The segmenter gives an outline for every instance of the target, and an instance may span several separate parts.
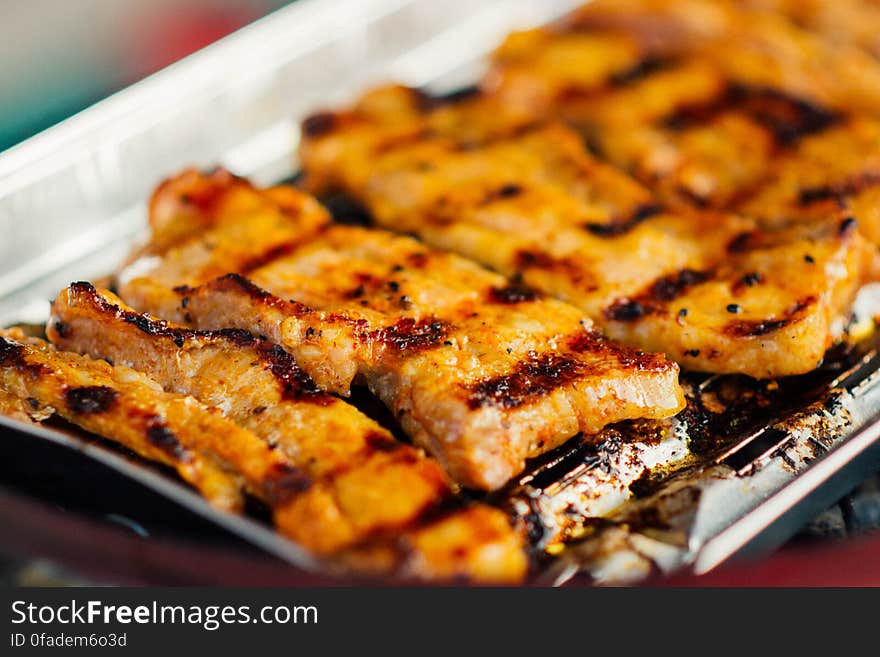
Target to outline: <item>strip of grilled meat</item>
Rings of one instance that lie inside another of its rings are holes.
[[[395,442],[386,432],[343,403],[316,392],[303,380],[284,378],[293,373],[273,347],[261,352],[259,342],[233,330],[203,335],[169,326],[113,305],[114,297],[77,283],[56,302],[56,314],[65,303],[64,319],[57,313],[49,330],[60,344],[81,344],[86,352],[119,356],[116,365],[60,350],[11,330],[0,339],[0,397],[2,414],[21,420],[21,408],[40,419],[56,414],[89,431],[129,447],[143,457],[171,466],[213,503],[232,510],[241,509],[243,488],[270,504],[280,530],[317,555],[334,557],[330,564],[360,565],[352,556],[366,551],[355,543],[367,539],[373,552],[381,550],[383,560],[372,559],[368,571],[386,574],[393,570],[426,580],[448,575],[488,582],[517,582],[528,568],[521,537],[501,511],[478,504],[435,519],[420,517],[450,490],[440,469],[415,449]],[[460,529],[446,551],[426,540],[451,523]],[[194,393],[249,425],[247,430],[192,398],[172,391]],[[165,391],[153,380],[121,363],[130,362],[168,378],[170,391]],[[293,423],[290,428],[248,421],[240,414],[255,411],[255,415]],[[291,405],[313,403],[321,414],[333,413],[326,426],[318,426],[311,408],[291,409]],[[308,402],[291,402],[278,394],[284,394],[315,396]],[[264,374],[267,357],[272,376],[282,377],[272,385]],[[256,436],[277,439],[278,449],[272,449]],[[497,556],[495,564],[477,558],[483,552]],[[147,345],[136,333],[154,330]],[[382,530],[395,529],[393,542],[382,537]],[[248,404],[261,400],[267,404],[264,412]],[[314,441],[304,433],[309,426],[318,433]],[[291,439],[296,431],[304,432],[299,445]]]
[[[682,408],[677,366],[659,357],[616,346],[599,336],[577,308],[542,296],[459,257],[430,250],[414,240],[381,231],[337,225],[304,232],[300,218],[276,210],[217,219],[214,226],[169,251],[147,272],[138,261],[121,276],[121,295],[136,308],[202,328],[237,327],[262,335],[288,349],[321,386],[344,394],[357,375],[390,407],[406,432],[440,459],[455,479],[466,486],[495,490],[524,467],[524,459],[550,449],[580,431],[592,433],[609,423],[629,418],[670,416]],[[247,257],[226,244],[233,242],[248,245]],[[286,237],[279,221],[271,231],[266,224],[287,218]],[[215,280],[218,270],[238,272]],[[180,194],[180,185],[163,186]]]
[[[241,330],[196,332],[138,314],[107,292],[99,292],[88,283],[76,283],[57,297],[47,331],[51,340],[61,348],[112,361],[145,372],[169,391],[190,395],[209,406],[218,408],[229,418],[285,454],[306,477],[324,484],[333,502],[300,519],[300,530],[313,550],[330,553],[377,532],[406,526],[452,492],[440,466],[417,449],[396,441],[389,432],[351,406],[327,393],[322,393],[281,347],[262,341]]]
[[[659,204],[643,186],[589,154],[576,133],[560,124],[529,124],[514,114],[503,132],[504,115],[495,111],[498,98],[481,96],[429,111],[418,93],[395,86],[372,92],[351,111],[323,115],[320,130],[306,120],[301,154],[311,186],[318,192],[341,188],[367,206],[378,224],[402,232],[413,232],[430,244],[464,255],[584,309],[610,337],[652,351],[663,351],[687,368],[720,373],[743,373],[759,378],[804,373],[814,368],[842,327],[850,303],[867,270],[871,251],[847,212],[836,209],[834,223],[828,217],[770,228],[743,216]],[[490,133],[481,136],[480,116],[495,118]]]

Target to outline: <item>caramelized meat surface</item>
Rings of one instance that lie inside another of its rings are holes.
[[[496,489],[521,470],[527,457],[542,453],[579,432],[594,432],[609,423],[629,418],[669,416],[682,408],[677,366],[660,357],[619,347],[599,336],[581,312],[456,256],[434,251],[411,239],[376,230],[337,225],[303,228],[303,218],[272,209],[216,218],[211,228],[197,233],[144,268],[137,262],[121,276],[121,294],[134,307],[205,329],[228,327],[243,328],[285,347],[322,388],[345,394],[354,379],[362,380],[387,404],[406,432],[438,458],[459,483],[477,488]],[[265,193],[252,188],[251,194],[271,202]],[[235,273],[216,278],[218,271]]]
[[[426,113],[413,91],[391,86],[371,93],[352,110],[338,114],[331,129],[304,139],[301,155],[313,187],[318,192],[341,188],[364,204],[380,226],[417,235],[431,245],[463,254],[527,285],[580,307],[612,338],[651,351],[663,351],[687,368],[718,373],[742,373],[761,378],[812,371],[844,324],[851,301],[867,271],[871,253],[849,214],[838,209],[813,221],[783,222],[771,226],[746,216],[663,203],[639,183],[588,153],[576,133],[560,124],[524,124],[516,117],[501,131],[502,118],[480,140],[480,127],[469,117],[494,114],[498,98],[482,96]],[[457,126],[466,121],[471,128],[467,143],[462,143]],[[398,138],[403,125],[417,137]]]

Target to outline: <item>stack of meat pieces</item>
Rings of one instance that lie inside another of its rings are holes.
[[[43,342],[13,329],[0,333],[0,413],[29,423],[55,415],[171,468],[215,505],[236,512],[247,494],[266,503],[279,530],[329,565],[375,573],[499,582],[521,582],[528,569],[526,538],[501,510],[459,494],[460,488],[498,491],[533,458],[572,438],[624,420],[668,418],[684,407],[678,368],[768,378],[809,372],[846,332],[852,299],[871,273],[880,234],[880,70],[876,34],[857,25],[863,2],[823,3],[625,0],[597,0],[555,26],[511,35],[496,53],[490,71],[477,91],[442,103],[403,86],[374,90],[346,111],[320,112],[304,121],[300,155],[307,189],[319,195],[341,192],[365,206],[375,227],[337,224],[315,198],[287,185],[262,190],[222,170],[206,174],[188,170],[162,184],[150,202],[151,239],[119,270],[114,293],[79,282],[58,294]],[[354,386],[366,386],[389,410],[407,438],[403,441],[345,401]]]
[[[152,239],[119,273],[117,295],[76,282],[56,298],[47,331],[50,344],[7,330],[0,344],[0,385],[13,413],[44,417],[54,414],[169,466],[217,506],[239,510],[245,492],[267,503],[280,530],[317,556],[367,572],[395,572],[423,578],[466,577],[484,581],[519,581],[527,569],[524,540],[503,512],[481,503],[465,503],[456,493],[459,486],[493,491],[523,469],[526,458],[542,453],[581,432],[594,434],[607,424],[628,419],[669,417],[684,405],[676,365],[665,358],[610,343],[577,308],[540,295],[460,257],[433,250],[412,239],[381,231],[333,224],[328,213],[311,198],[287,186],[261,190],[223,171],[205,175],[190,170],[159,187],[151,204]],[[403,442],[343,400],[354,383],[367,385],[388,407],[415,445]]]

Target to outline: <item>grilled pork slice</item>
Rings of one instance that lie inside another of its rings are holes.
[[[662,358],[611,345],[592,330],[590,322],[574,307],[536,294],[459,257],[433,251],[411,239],[384,232],[345,226],[326,227],[306,238],[296,217],[290,219],[285,247],[278,248],[279,234],[266,235],[263,217],[245,214],[233,222],[218,221],[212,229],[167,252],[155,269],[131,278],[123,274],[122,295],[135,307],[203,328],[238,327],[263,336],[286,347],[319,384],[344,393],[357,375],[392,409],[405,431],[442,461],[455,479],[464,485],[495,490],[524,467],[524,459],[550,449],[580,431],[591,433],[611,422],[638,417],[665,417],[678,411],[683,403],[675,366]],[[259,266],[241,267],[241,260],[226,257],[226,249],[214,248],[215,259],[202,259],[210,246],[227,243],[230,231],[250,247]],[[250,281],[237,274],[213,280],[217,269],[247,273]],[[178,280],[169,280],[169,272],[179,272]]]
[[[500,136],[498,126],[481,142],[471,134],[466,145],[456,141],[451,115],[467,116],[490,111],[496,100],[478,97],[426,114],[413,92],[391,88],[377,91],[349,112],[324,115],[320,132],[306,124],[301,155],[311,184],[319,192],[340,187],[365,205],[380,226],[418,235],[429,244],[470,257],[528,285],[581,307],[611,337],[645,349],[662,351],[689,369],[770,377],[807,372],[815,367],[841,327],[852,298],[865,275],[869,253],[865,241],[844,212],[797,226],[765,229],[755,220],[718,212],[663,208],[645,188],[587,153],[578,135],[562,125],[511,126],[507,136]],[[407,141],[395,138],[398,124],[416,124],[422,115],[422,129]],[[386,115],[372,108],[392,107]],[[353,170],[368,161],[367,171]]]
[[[134,312],[108,292],[100,292],[87,283],[77,283],[59,293],[47,331],[51,340],[61,348],[105,359],[145,372],[169,391],[192,396],[208,406],[219,408],[224,415],[279,450],[307,477],[324,484],[329,500],[316,496],[314,513],[298,519],[298,533],[307,538],[310,549],[328,554],[383,530],[398,529],[414,522],[422,513],[452,492],[441,468],[419,450],[396,441],[389,432],[351,406],[326,393],[322,393],[284,350],[239,330],[200,332],[174,326]]]
[[[345,548],[352,554],[364,550],[351,544],[368,538],[391,562],[371,566],[370,570],[393,571],[424,579],[459,576],[482,581],[520,581],[527,566],[520,534],[512,529],[504,513],[483,505],[449,513],[444,519],[420,521],[422,514],[452,493],[438,462],[425,458],[422,451],[394,440],[389,432],[348,404],[319,390],[283,349],[240,330],[193,331],[134,312],[109,292],[99,291],[87,283],[75,283],[58,295],[48,327],[49,336],[57,346],[146,371],[168,391],[191,395],[207,405],[219,408],[227,416],[285,454],[305,475],[325,484],[335,502],[309,508],[315,512],[296,518],[300,534],[309,537],[310,548],[324,554]],[[444,546],[429,541],[431,535],[449,536]],[[354,560],[342,555],[339,560],[356,566]],[[389,530],[397,541],[387,541]]]

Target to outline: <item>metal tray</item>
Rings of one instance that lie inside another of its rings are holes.
[[[261,183],[277,182],[294,174],[299,119],[317,108],[347,101],[371,83],[392,79],[442,93],[471,84],[480,74],[486,52],[510,30],[548,22],[581,3],[575,0],[449,0],[301,0],[0,155],[0,324],[46,321],[49,299],[70,281],[94,278],[110,272],[146,230],[145,199],[159,180],[183,167],[221,165]],[[692,390],[690,411],[673,423],[613,428],[590,440],[575,439],[531,464],[526,473],[493,498],[527,528],[536,554],[536,582],[559,584],[582,572],[598,582],[624,582],[685,567],[701,573],[738,554],[775,547],[817,512],[859,483],[880,461],[880,390],[875,384],[876,348],[866,344],[834,359],[816,375],[787,382],[757,414],[735,402],[716,413],[705,413],[701,400],[732,384],[739,399],[761,400],[765,394],[746,381],[689,376],[686,381]],[[66,430],[26,427],[0,417],[0,431],[20,431],[37,439],[80,451],[301,569],[317,567],[301,550],[255,519],[220,513],[175,479],[105,444]],[[715,431],[705,451],[695,450],[706,423]],[[861,303],[872,305],[867,293]]]

